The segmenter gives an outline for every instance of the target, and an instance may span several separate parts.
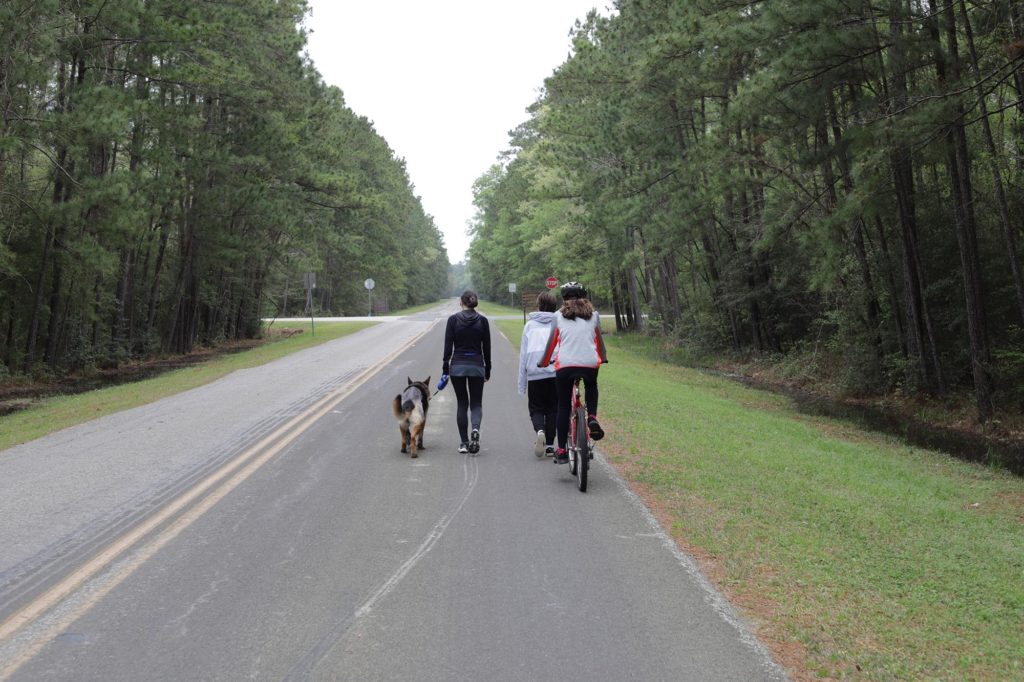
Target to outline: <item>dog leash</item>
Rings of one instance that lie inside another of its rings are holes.
[[[439,392],[445,388],[448,383],[449,377],[447,374],[442,374],[440,379],[437,385],[437,388],[431,396],[431,397],[436,396]]]

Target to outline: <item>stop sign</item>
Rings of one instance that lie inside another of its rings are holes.
[[[546,278],[546,287],[549,289],[554,289],[557,285],[557,278],[551,277]]]

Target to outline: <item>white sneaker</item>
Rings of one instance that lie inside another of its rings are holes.
[[[468,452],[468,448],[466,443],[462,443],[459,445],[458,452],[461,454],[467,454]]]
[[[545,451],[545,432],[542,430],[538,430],[536,436],[534,447],[534,453],[537,458],[541,458],[544,457]]]

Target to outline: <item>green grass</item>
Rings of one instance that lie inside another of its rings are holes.
[[[0,418],[0,450],[108,414],[146,404],[211,382],[235,370],[258,366],[292,353],[338,338],[375,324],[375,322],[322,322],[316,324],[315,335],[310,333],[309,322],[287,324],[289,329],[302,328],[303,333],[271,341],[249,350],[217,358],[196,366],[170,371],[154,378],[74,395],[44,399],[26,409]],[[271,329],[281,329],[280,324]]]
[[[509,315],[517,315],[522,316],[522,309],[519,307],[514,307],[493,302],[481,300],[478,304],[477,311],[486,316]]]
[[[1024,481],[1003,472],[913,447],[841,422],[798,414],[788,399],[652,358],[654,350],[641,338],[621,336],[608,339],[610,363],[601,369],[601,416],[609,434],[601,448],[609,460],[641,493],[681,546],[699,556],[708,574],[759,627],[759,633],[798,678],[830,677],[875,680],[1024,680]],[[512,321],[495,322],[517,346],[522,324]]]
[[[374,315],[374,317],[395,317],[413,314],[431,309],[446,301],[448,299],[439,299],[432,302],[421,304],[387,312],[387,313]],[[351,312],[348,316],[360,317],[365,316],[367,311],[365,309],[361,312]],[[315,318],[317,325],[322,324],[319,317]],[[283,324],[279,319],[275,324],[279,326]],[[323,317],[330,317],[328,314]]]
[[[269,342],[251,350],[219,358],[194,367],[170,371],[155,378],[70,396],[56,397],[40,400],[28,408],[0,418],[0,450],[97,417],[148,403],[211,382],[232,371],[260,365],[285,355],[355,332],[377,322],[331,322],[315,320],[315,334],[311,334],[310,320],[273,323],[270,330],[303,328],[303,333]],[[442,302],[441,300],[390,312],[390,316],[408,315],[431,309]]]
[[[798,414],[787,399],[659,360],[660,348],[637,336],[608,337],[610,363],[601,369],[601,416],[609,435],[601,444],[606,457],[644,498],[679,544],[699,558],[707,574],[756,625],[758,633],[798,680],[820,677],[874,680],[1024,680],[1024,481],[1001,471],[959,461],[945,455],[911,447],[842,422]],[[255,366],[374,324],[325,322],[305,333],[145,381],[42,402],[28,410],[1,418],[0,449],[98,416],[140,405],[213,381],[234,370]],[[514,319],[494,321],[517,349],[523,323]],[[482,312],[491,315],[522,313],[488,303]]]
[[[389,317],[409,315],[412,314],[425,311],[433,308],[444,302],[444,301],[440,299],[435,301],[390,312],[385,315]]]

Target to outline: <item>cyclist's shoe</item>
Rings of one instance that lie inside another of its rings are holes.
[[[595,415],[590,415],[588,418],[588,425],[590,436],[594,441],[601,440],[604,436],[604,432],[597,420]]]
[[[468,445],[469,452],[474,454],[478,452],[480,447],[479,442],[479,429],[474,428],[471,433],[470,441]]]
[[[469,452],[467,445],[468,444],[464,442],[459,445],[458,450],[459,454],[465,454]]]
[[[569,459],[566,449],[559,448],[554,451],[554,464],[563,464],[568,463]]]
[[[544,451],[544,457],[553,457],[555,453],[555,448],[551,445],[546,445]]]
[[[536,436],[534,447],[534,453],[537,458],[541,458],[544,457],[545,451],[545,432],[542,430],[538,430]]]

